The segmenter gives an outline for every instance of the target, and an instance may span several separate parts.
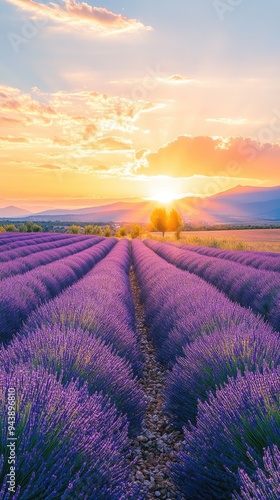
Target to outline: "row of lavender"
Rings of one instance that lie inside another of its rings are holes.
[[[280,272],[280,254],[269,252],[239,251],[223,250],[216,248],[203,247],[199,246],[182,244],[170,243],[170,244],[186,250],[192,251],[200,254],[212,257],[233,261],[243,265],[250,266],[259,269]]]
[[[71,235],[61,234],[39,234],[41,235],[33,234],[17,234],[10,237],[4,237],[6,233],[0,233],[0,254],[4,251],[11,250],[20,246],[22,247],[31,245],[43,242],[49,242],[53,241],[66,239],[71,238]]]
[[[263,315],[268,322],[277,330],[280,330],[280,276],[277,272],[261,270],[256,269],[233,262],[213,257],[204,256],[191,251],[179,249],[169,245],[151,240],[144,240],[147,246],[169,262],[181,269],[186,270],[199,276],[216,287],[227,295],[232,300],[239,303],[245,307],[251,308],[255,313]]]
[[[233,497],[237,499],[275,499],[279,497],[280,397],[280,337],[268,324],[248,310],[232,302],[214,287],[193,274],[178,269],[161,258],[137,240],[133,245],[133,259],[136,273],[141,289],[141,298],[145,306],[150,335],[156,347],[158,359],[171,370],[167,378],[166,403],[165,408],[175,427],[184,430],[184,438],[175,464],[170,465],[171,475],[181,495],[187,499],[227,499]]]
[[[50,248],[55,248],[55,245],[60,246],[73,243],[75,241],[81,241],[86,238],[82,236],[77,237],[68,235],[70,236],[67,238],[46,238],[38,239],[17,240],[11,249],[11,245],[9,245],[7,249],[5,244],[0,249],[0,262],[8,262],[15,259],[28,256],[39,251],[42,251],[46,249],[50,246]]]
[[[18,332],[22,324],[27,318],[29,314],[41,304],[53,298],[67,287],[75,283],[81,278],[101,259],[110,251],[118,240],[111,238],[94,244],[94,238],[90,247],[80,252],[43,266],[40,266],[22,275],[13,276],[4,280],[0,289],[0,341],[6,343],[10,340],[13,335]]]
[[[11,277],[17,274],[23,274],[31,270],[39,267],[75,254],[93,246],[103,240],[103,238],[95,237],[84,238],[76,237],[65,240],[32,245],[32,252],[28,251],[29,255],[22,257],[17,257],[17,252],[21,254],[21,248],[18,250],[3,252],[4,259],[8,261],[5,262],[0,262],[0,281]],[[15,256],[11,261],[8,256],[12,251]],[[31,250],[29,246],[27,250]]]
[[[10,345],[0,351],[0,364],[5,370],[0,376],[1,386],[15,388],[17,401],[17,429],[20,429],[17,442],[17,471],[18,497],[7,494],[7,462],[0,464],[1,475],[4,480],[0,498],[26,500],[30,498],[117,500],[142,499],[141,495],[130,482],[130,438],[139,432],[146,405],[138,378],[142,372],[142,363],[135,323],[134,306],[129,283],[130,251],[128,241],[105,240],[90,250],[96,253],[98,248],[103,248],[103,259],[79,281],[52,300],[35,310]],[[5,404],[2,400],[1,409],[4,433],[1,448],[7,443],[7,422],[5,414]],[[111,250],[105,257],[105,250]]]

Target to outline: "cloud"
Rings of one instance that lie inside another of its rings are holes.
[[[23,137],[14,137],[8,136],[6,137],[0,137],[0,141],[2,142],[19,143],[29,143],[28,139]]]
[[[61,167],[57,166],[58,165],[47,164],[44,164],[40,165],[36,165],[36,168],[38,168],[50,170],[61,170]]]
[[[83,134],[83,138],[84,140],[88,140],[92,138],[92,137],[96,135],[97,131],[97,127],[93,124],[90,124],[86,126]]]
[[[146,86],[151,88],[151,91],[159,85],[167,85],[190,84],[200,84],[201,82],[197,80],[178,74],[169,75],[165,75],[161,70],[160,65],[157,65],[154,67],[147,68],[146,75],[139,76],[132,78],[126,78],[115,80],[110,80],[109,83],[114,85],[121,86],[125,85],[134,87],[142,85],[146,90]]]
[[[43,17],[47,17],[49,21],[57,23],[65,30],[72,26],[85,29],[92,32],[104,34],[114,34],[134,31],[147,30],[151,30],[151,26],[145,26],[138,20],[125,17],[120,14],[116,14],[102,7],[93,7],[85,2],[79,3],[74,0],[62,0],[62,5],[52,2],[46,4],[35,2],[31,0],[5,0],[20,9],[30,13],[33,19],[39,19]]]
[[[136,160],[141,160],[146,157],[149,153],[150,153],[152,152],[148,149],[144,148],[138,151],[136,151],[135,156]]]
[[[37,88],[33,88],[29,94],[22,92],[18,89],[0,85],[0,125],[23,126],[34,127],[34,137],[46,136],[50,137],[52,133],[44,131],[45,127],[53,129],[53,143],[59,146],[68,146],[89,141],[101,139],[105,136],[120,133],[125,135],[135,131],[135,123],[141,114],[153,111],[159,106],[148,101],[123,98],[93,91],[83,91],[46,93],[42,92]]]
[[[120,141],[119,139],[112,137],[108,137],[101,139],[92,143],[88,143],[88,147],[93,150],[106,152],[107,151],[130,151],[132,148],[131,141]]]
[[[166,81],[164,82],[166,83],[175,84],[190,83],[194,81],[193,79],[185,77],[179,74],[175,74],[171,76],[162,80]]]
[[[0,124],[22,125],[21,124],[27,125],[38,124],[49,125],[52,123],[52,119],[56,116],[56,112],[53,107],[49,104],[35,100],[28,94],[21,92],[19,89],[0,85],[0,113],[2,112],[10,116],[2,116],[0,119]]]
[[[209,118],[205,121],[212,123],[220,123],[228,125],[244,125],[249,121],[245,118]]]
[[[207,176],[225,176],[252,179],[271,182],[280,183],[280,173],[279,169],[280,157],[280,145],[276,143],[271,143],[262,144],[250,138],[232,137],[226,139],[206,137],[195,137],[182,136],[160,148],[156,153],[152,153],[146,156],[146,162],[137,170],[137,174],[142,174],[150,176],[157,175],[166,175],[174,177],[189,177],[198,175]]]
[[[71,146],[71,143],[68,141],[59,137],[54,137],[53,140],[53,144],[60,146],[65,147]]]
[[[0,160],[13,168],[18,165],[20,161],[24,160],[24,167],[28,169],[37,169],[42,177],[52,170],[57,175],[68,170],[72,176],[77,173],[82,174],[113,176],[117,177],[126,175],[129,170],[136,167],[133,163],[135,158],[134,139],[139,141],[139,130],[137,126],[137,122],[142,113],[147,114],[157,108],[158,103],[154,104],[148,101],[132,99],[91,91],[75,91],[43,92],[34,87],[30,93],[22,92],[18,89],[1,85],[0,90],[0,125],[3,116],[2,140]],[[100,169],[95,165],[102,165]]]
[[[2,125],[7,126],[12,125],[10,126],[18,125],[22,124],[22,121],[17,119],[9,118],[4,116],[0,116],[0,126]]]

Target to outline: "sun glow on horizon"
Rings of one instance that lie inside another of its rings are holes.
[[[170,190],[161,190],[163,191],[158,191],[155,195],[150,198],[150,199],[154,200],[163,204],[168,204],[175,200],[178,196],[176,195],[174,191]]]

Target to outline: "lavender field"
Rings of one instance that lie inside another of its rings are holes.
[[[1,387],[0,500],[63,499],[121,500],[168,499],[189,499],[278,500],[280,494],[280,254],[248,251],[230,251],[189,245],[77,235],[2,233],[0,237],[0,381]]]

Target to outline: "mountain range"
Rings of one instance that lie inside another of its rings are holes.
[[[193,197],[188,197],[177,200],[168,205],[167,209],[174,208],[180,212],[185,222],[194,222],[214,224],[239,224],[280,223],[280,186],[268,188],[262,188],[246,186],[238,186],[234,188],[215,195],[203,198]],[[150,200],[126,199],[110,203],[101,204],[99,199],[95,206],[70,210],[58,208],[34,213],[18,207],[10,206],[0,209],[0,218],[12,218],[35,221],[50,221],[85,223],[130,222],[148,223],[152,210],[160,203]]]

